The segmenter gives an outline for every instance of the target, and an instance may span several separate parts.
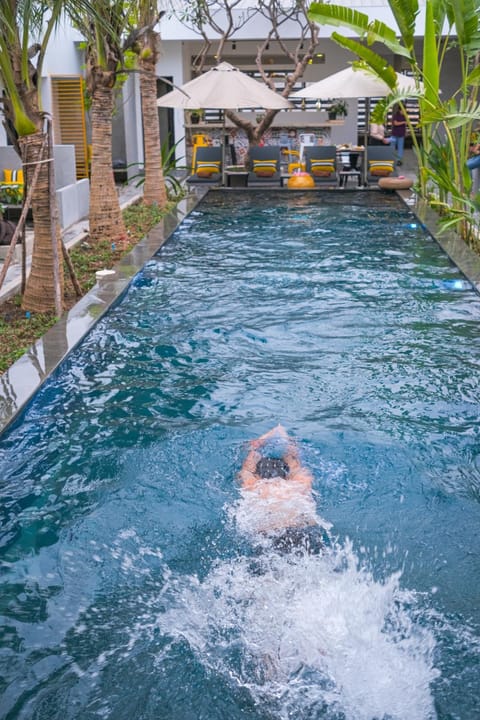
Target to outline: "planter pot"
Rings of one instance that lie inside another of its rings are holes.
[[[337,114],[333,112],[328,112],[328,119],[331,120],[336,120],[337,116]]]
[[[4,205],[3,217],[5,220],[9,220],[15,222],[19,220],[22,210],[22,205]],[[33,220],[31,207],[27,214],[27,221],[30,222]]]

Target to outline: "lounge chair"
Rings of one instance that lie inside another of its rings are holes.
[[[222,178],[222,147],[206,147],[198,146],[196,151],[195,164],[195,172],[187,178],[187,183],[205,183],[216,184],[221,182]]]
[[[318,145],[316,146],[309,146],[304,148],[305,171],[314,177],[315,185],[336,186],[338,182],[336,152],[336,146],[328,146]]]
[[[251,147],[249,153],[251,168],[248,177],[248,185],[280,183],[281,175],[281,150],[280,146],[269,146],[257,147]]]
[[[368,146],[367,151],[367,174],[366,178],[368,183],[377,183],[381,177],[392,177],[397,175],[395,164],[395,159],[394,148],[388,145],[381,146]]]

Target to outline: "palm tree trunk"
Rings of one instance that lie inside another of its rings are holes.
[[[114,102],[113,89],[97,82],[92,99],[92,152],[90,202],[89,220],[90,224],[90,236],[93,241],[107,238],[113,242],[121,243],[126,241],[127,236],[114,179],[112,164],[112,117]]]
[[[48,162],[42,162],[37,181],[32,196],[32,210],[34,229],[34,242],[32,258],[31,271],[27,281],[22,303],[22,307],[26,310],[37,312],[50,312],[56,310],[55,303],[56,291],[63,298],[64,279],[63,268],[63,263],[58,262],[58,276],[54,271],[55,266],[54,249],[52,238],[56,237],[57,247],[57,258],[61,257],[61,238],[60,229],[57,223],[52,228],[52,215],[50,207],[49,174]],[[42,149],[48,145],[44,132],[39,132],[19,138],[19,142],[26,171],[27,186],[34,173],[36,165],[31,163],[37,163],[47,158],[47,154]],[[56,286],[56,278],[60,287]]]
[[[167,195],[162,165],[160,131],[159,125],[158,110],[156,103],[157,95],[157,80],[155,70],[155,53],[152,53],[151,57],[140,60],[140,85],[143,125],[145,165],[144,202],[150,205],[157,205],[163,209],[167,203]]]

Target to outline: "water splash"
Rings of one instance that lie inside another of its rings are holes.
[[[438,674],[433,665],[434,640],[432,632],[417,620],[419,611],[415,594],[401,589],[399,572],[380,582],[361,564],[349,542],[342,546],[336,545],[322,555],[281,555],[264,548],[260,558],[242,557],[229,561],[219,560],[202,582],[195,576],[179,578],[170,586],[168,608],[158,619],[161,629],[176,640],[187,641],[199,661],[210,671],[222,674],[238,687],[247,688],[257,703],[274,711],[277,718],[314,717],[321,711],[322,717],[352,720],[371,720],[377,718],[392,720],[429,720],[436,717],[430,686]]]

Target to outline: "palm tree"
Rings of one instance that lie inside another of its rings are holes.
[[[158,0],[133,0],[132,7],[138,29],[134,33],[136,40],[132,45],[139,55],[140,84],[145,162],[145,180],[143,192],[143,199],[146,204],[157,205],[161,208],[165,207],[168,201],[163,170],[160,131],[157,104],[157,84],[156,67],[159,57],[160,35],[154,28],[163,14],[158,12]]]
[[[124,243],[127,236],[114,179],[112,160],[112,119],[117,81],[124,68],[122,38],[129,28],[128,14],[125,10],[124,0],[93,0],[69,8],[68,13],[74,24],[82,34],[86,42],[86,86],[91,99],[91,135],[92,146],[90,192],[89,233],[92,241],[107,238],[115,243]],[[95,16],[91,11],[95,7]]]
[[[14,140],[25,170],[27,187],[33,176],[35,167],[41,163],[32,197],[32,209],[34,228],[34,240],[31,271],[27,281],[22,305],[25,310],[40,312],[61,311],[63,294],[63,267],[61,261],[61,240],[54,205],[55,201],[52,157],[39,90],[43,61],[49,40],[60,18],[66,0],[47,0],[35,2],[31,0],[3,0],[0,4],[0,79],[5,89],[5,95],[2,99],[5,118],[13,132]],[[32,37],[38,38],[36,43],[31,42]]]

